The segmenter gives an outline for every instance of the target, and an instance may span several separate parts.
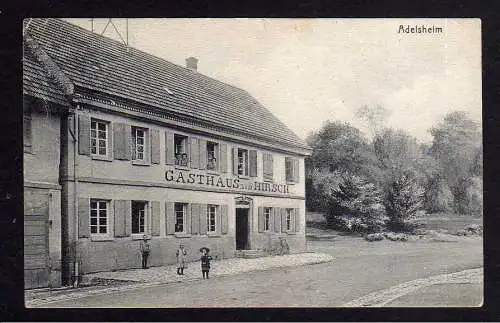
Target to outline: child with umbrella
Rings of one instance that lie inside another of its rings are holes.
[[[202,271],[203,279],[209,279],[210,261],[211,259],[212,261],[212,257],[208,255],[208,254],[210,250],[208,247],[203,247],[199,249],[202,254],[201,259],[201,267]]]

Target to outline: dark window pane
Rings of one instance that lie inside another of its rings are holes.
[[[91,226],[91,233],[93,234],[97,233],[97,226]]]
[[[91,225],[97,225],[97,218],[95,217],[91,217]]]
[[[101,226],[100,229],[100,233],[107,233],[107,229],[106,226]]]
[[[106,149],[104,148],[100,148],[99,151],[99,155],[106,155]]]
[[[98,130],[105,131],[106,129],[106,124],[101,122],[99,123],[98,124]]]

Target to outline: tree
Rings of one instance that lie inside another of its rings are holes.
[[[382,131],[385,125],[387,119],[391,113],[391,111],[378,105],[378,106],[374,107],[370,107],[365,104],[356,111],[355,116],[356,117],[366,122],[371,132],[372,136],[374,136]]]
[[[439,164],[440,168],[440,173],[453,193],[454,199],[454,205],[457,212],[462,213],[469,213],[472,208],[469,204],[472,200],[467,198],[473,184],[472,178],[478,176],[482,176],[482,151],[480,127],[479,123],[470,119],[466,113],[461,111],[455,111],[446,115],[442,122],[430,129],[433,139],[431,150],[431,154],[435,157]]]

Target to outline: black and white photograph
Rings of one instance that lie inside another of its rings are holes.
[[[108,18],[24,18],[22,28],[24,303],[26,308],[310,308],[481,307],[484,302],[483,255],[483,154],[482,121],[481,19],[466,18]]]

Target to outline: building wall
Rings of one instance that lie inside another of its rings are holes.
[[[61,188],[59,184],[60,140],[60,116],[52,111],[49,106],[25,101],[25,109],[29,104],[31,108],[31,148],[25,147],[23,164],[24,186],[24,197],[25,215],[34,215],[47,216],[48,226],[49,286],[59,286],[61,282]]]

